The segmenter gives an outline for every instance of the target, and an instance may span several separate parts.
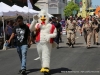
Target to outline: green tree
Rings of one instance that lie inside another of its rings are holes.
[[[64,14],[65,16],[69,16],[72,15],[74,10],[76,10],[78,13],[79,9],[79,6],[75,3],[72,1],[70,1],[66,7],[65,5]]]

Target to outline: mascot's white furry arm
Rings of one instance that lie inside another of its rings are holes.
[[[37,49],[41,62],[42,67],[40,71],[44,73],[49,73],[50,65],[50,60],[51,50],[54,45],[55,45],[53,39],[54,38],[55,38],[57,34],[57,30],[56,30],[55,26],[49,23],[49,17],[47,13],[43,10],[42,9],[38,15],[33,17],[33,20],[30,27],[30,30],[33,31],[35,30],[36,32],[36,39]],[[38,24],[37,22],[38,20]]]
[[[34,31],[35,30],[35,26],[37,22],[38,18],[38,16],[36,14],[34,17],[33,15],[33,20],[30,26],[30,31]]]

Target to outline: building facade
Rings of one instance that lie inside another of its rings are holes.
[[[92,0],[87,0],[87,8],[88,8],[92,6]]]
[[[43,9],[47,11],[49,13],[53,15],[60,16],[63,18],[64,18],[64,11],[63,11],[67,3],[67,0],[39,0],[35,5],[41,9]]]
[[[66,0],[68,5],[68,2],[72,1],[75,2],[75,0]]]
[[[79,7],[82,7],[82,0],[75,0],[75,3],[79,5]],[[87,6],[87,8],[91,7],[92,3],[92,1],[90,0],[86,0]]]
[[[82,5],[82,0],[75,0],[75,3],[78,4],[78,5],[81,9]]]
[[[82,1],[84,0],[73,0],[74,3],[75,1],[76,5],[77,3],[80,8],[82,7]],[[91,7],[92,3],[92,0],[85,0],[87,4],[87,8]],[[72,0],[67,0],[67,3],[70,1]]]

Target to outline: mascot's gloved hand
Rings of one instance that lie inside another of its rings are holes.
[[[33,15],[33,22],[32,20],[31,24],[29,28],[31,32],[35,31],[35,29],[36,31],[35,26],[39,18],[37,15]]]
[[[33,16],[33,21],[36,20],[34,21],[38,21],[39,17],[36,15]]]

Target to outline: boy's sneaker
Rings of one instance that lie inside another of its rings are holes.
[[[26,69],[21,69],[23,70],[19,70],[19,74],[26,74]]]
[[[21,74],[26,74],[26,70],[24,68],[22,71],[21,69]]]

